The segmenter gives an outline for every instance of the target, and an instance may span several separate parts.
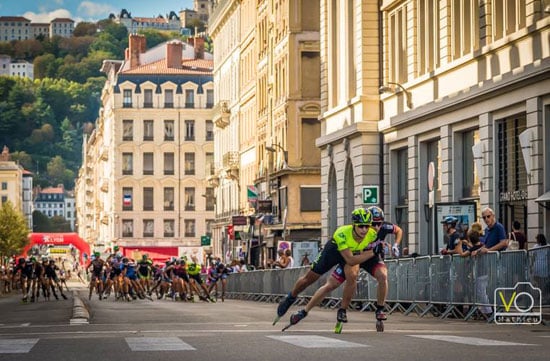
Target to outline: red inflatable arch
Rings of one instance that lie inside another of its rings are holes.
[[[27,253],[31,249],[33,245],[71,245],[78,249],[79,253],[80,263],[85,264],[84,255],[85,253],[89,258],[90,254],[90,245],[80,238],[77,233],[30,233],[29,236],[30,243],[25,248],[23,251],[23,257],[26,257]]]

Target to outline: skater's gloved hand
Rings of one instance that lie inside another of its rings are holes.
[[[393,243],[395,244],[392,247],[392,252],[394,257],[399,257],[400,255],[400,253],[399,248],[397,243]]]

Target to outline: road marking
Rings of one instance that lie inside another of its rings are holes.
[[[32,348],[38,341],[40,339],[4,339],[0,341],[0,354],[17,353],[28,353]]]
[[[30,323],[23,323],[19,326],[23,327],[27,327],[31,325]]]
[[[292,344],[299,347],[308,348],[342,348],[365,347],[370,347],[367,345],[359,344],[321,336],[307,335],[294,335],[290,336],[267,336],[267,337],[280,341]]]
[[[443,341],[447,342],[463,344],[474,346],[538,346],[535,344],[531,344],[511,342],[502,341],[471,337],[466,337],[447,335],[407,335],[412,337]]]
[[[132,351],[175,351],[196,350],[195,348],[184,342],[176,337],[164,337],[160,338],[148,337],[126,337],[125,339],[128,345]]]

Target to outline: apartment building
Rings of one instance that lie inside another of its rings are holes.
[[[56,18],[50,21],[49,28],[49,33],[51,37],[55,36],[66,37],[72,37],[74,29],[74,20],[67,18]]]
[[[140,30],[151,29],[162,31],[175,31],[179,32],[182,26],[179,18],[173,10],[165,17],[161,16],[153,17],[133,17],[129,11],[123,8],[120,13],[115,17],[113,16],[116,23],[123,25],[127,28],[129,34],[134,34],[139,32]]]
[[[141,35],[130,35],[125,61],[105,60],[102,69],[108,77],[101,96],[102,106],[94,131],[84,142],[84,159],[77,181],[78,232],[81,237],[98,249],[117,245],[129,252],[139,250],[162,257],[178,256],[181,247],[201,247],[201,237],[210,235],[214,214],[214,199],[211,195],[213,190],[204,181],[213,170],[214,136],[211,114],[214,98],[214,88],[212,80],[212,56],[204,52],[203,39],[194,39],[194,46],[174,40],[146,50],[145,37]]]
[[[32,190],[32,173],[27,171],[17,163],[11,160],[8,147],[4,146],[0,158],[0,207],[5,203],[10,201],[14,208],[20,211],[26,219],[28,228],[32,230],[32,213],[33,209]]]
[[[469,1],[441,2],[433,0],[405,0],[401,1],[367,1],[338,3],[321,1],[322,105],[323,134],[316,142],[322,148],[323,190],[323,234],[345,220],[353,206],[365,204],[364,186],[379,186],[376,202],[384,208],[387,219],[400,225],[406,231],[402,246],[420,254],[436,254],[443,245],[443,237],[439,223],[443,216],[456,215],[464,226],[480,220],[481,209],[488,206],[495,209],[498,219],[509,231],[514,220],[520,221],[531,241],[538,232],[548,234],[550,192],[550,154],[547,143],[550,126],[550,57],[547,41],[550,29],[550,12],[546,1]]]
[[[249,261],[256,265],[263,264],[269,258],[275,258],[279,241],[297,242],[320,237],[320,152],[315,146],[315,140],[321,133],[319,120],[320,103],[319,4],[314,1],[301,1],[297,7],[287,1],[220,1],[210,18],[209,29],[216,50],[214,61],[214,83],[216,87],[216,105],[213,118],[216,125],[216,161],[217,167],[215,182],[218,202],[215,239],[224,246],[224,251],[234,256],[240,247],[249,249]],[[240,228],[246,239],[235,237],[236,230],[232,216],[250,216],[248,226]],[[252,188],[257,194],[257,201],[253,204],[247,195]]]
[[[9,67],[9,76],[26,77],[32,80],[34,79],[34,65],[31,63],[27,61],[17,61],[13,62],[10,62]]]
[[[43,189],[39,188],[35,193],[36,193],[34,200],[34,209],[40,212],[48,218],[57,217],[63,217],[70,224],[71,231],[75,231],[75,222],[76,218],[75,211],[75,199],[73,191],[66,190],[62,184],[55,187],[48,187]]]

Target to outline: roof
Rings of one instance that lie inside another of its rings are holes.
[[[40,194],[60,194],[64,193],[64,189],[61,187],[47,187],[49,188],[42,189],[40,192]]]
[[[26,18],[19,16],[0,16],[0,21],[19,21],[30,22],[30,20]]]
[[[73,20],[69,18],[56,18],[50,21],[53,23],[54,22],[67,22],[74,23],[74,20]]]
[[[127,74],[165,74],[169,75],[173,74],[188,75],[212,75],[213,69],[213,60],[197,59],[182,59],[182,68],[171,68],[167,67],[166,59],[162,59],[157,61],[142,65],[132,69],[123,71],[120,73]]]

